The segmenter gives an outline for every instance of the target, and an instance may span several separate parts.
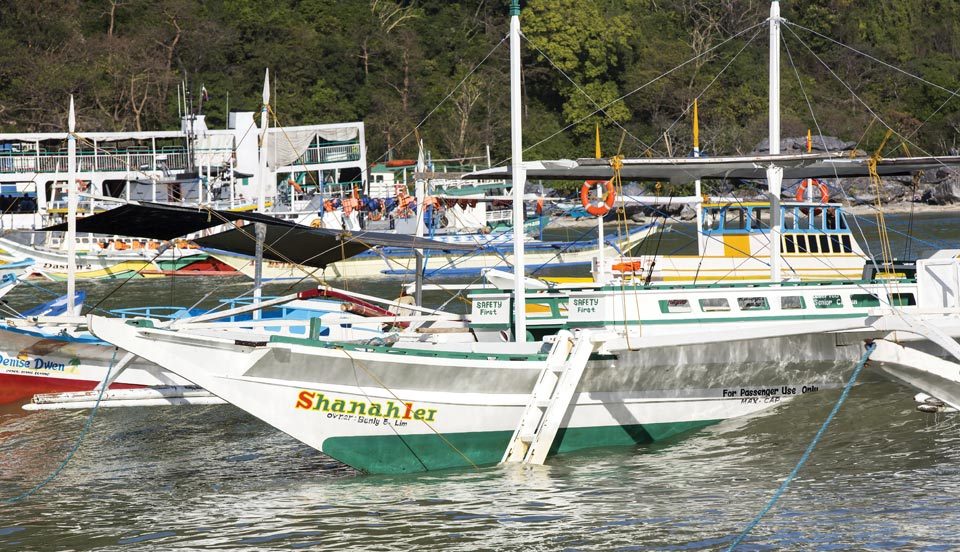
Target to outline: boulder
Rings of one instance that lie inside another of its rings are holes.
[[[854,150],[856,146],[856,142],[845,142],[836,137],[816,135],[812,137],[812,152],[828,152],[849,151]],[[794,137],[781,138],[780,145],[781,154],[789,154],[804,153],[807,151],[806,146],[806,136]],[[755,148],[753,153],[769,153],[769,139],[763,139]]]

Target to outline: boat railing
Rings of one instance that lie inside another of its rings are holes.
[[[173,320],[197,315],[205,312],[199,309],[188,309],[184,307],[172,306],[147,306],[145,307],[136,307],[110,310],[112,314],[124,319],[133,318],[148,318],[162,320]]]
[[[146,146],[131,146],[125,149],[101,148],[95,150],[82,150],[77,152],[77,168],[81,172],[127,171],[184,170],[188,161],[186,148],[181,146],[164,146],[153,149]],[[0,152],[0,173],[8,174],[37,172],[42,173],[59,173],[67,171],[67,153],[65,148],[54,151],[39,150],[23,152]],[[293,166],[358,161],[361,153],[359,143],[340,143],[332,145],[314,146],[307,149],[301,157]],[[219,158],[224,156],[223,148],[197,148],[196,152],[197,158]]]
[[[322,146],[310,146],[299,159],[294,162],[294,166],[299,165],[305,165],[356,161],[360,159],[360,146],[357,142],[350,144],[341,144]]]

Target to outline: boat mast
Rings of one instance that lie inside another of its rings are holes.
[[[773,0],[771,4],[769,22],[770,35],[769,52],[769,126],[768,130],[769,152],[771,156],[780,154],[780,25],[781,21],[779,4],[778,0]],[[781,282],[781,259],[780,242],[781,232],[780,199],[783,175],[782,167],[775,166],[771,163],[766,169],[771,212],[771,226],[769,235],[770,259],[770,279],[774,282]]]
[[[703,230],[703,206],[702,183],[700,178],[697,178],[694,183],[695,188],[694,193],[697,198],[695,205],[696,215],[696,227],[698,248],[698,252],[701,256],[705,254],[706,239]],[[700,158],[699,134],[698,99],[695,97],[693,105],[693,115],[692,119],[693,153],[694,158]]]
[[[68,201],[67,240],[67,315],[72,316],[76,315],[75,298],[76,274],[76,220],[78,204],[77,189],[76,145],[75,132],[76,127],[74,101],[71,94],[68,118],[68,134],[67,138],[68,148],[68,168],[67,181]]]
[[[259,160],[257,180],[258,193],[257,204],[257,212],[261,214],[265,213],[265,197],[267,170],[267,157],[268,125],[269,121],[268,110],[270,98],[269,83],[269,69],[266,69],[262,98],[261,121],[261,132],[259,154]],[[254,304],[259,304],[261,300],[262,289],[263,242],[265,238],[266,228],[263,223],[255,223],[255,251]],[[255,317],[259,317],[259,311],[255,311]]]
[[[520,89],[521,68],[520,49],[520,9],[519,0],[511,0],[510,13],[510,44],[511,116],[512,178],[513,206],[514,261],[514,338],[517,343],[526,341],[525,297],[524,224],[524,208],[523,201],[525,181],[525,170],[522,164],[521,90]]]
[[[415,236],[419,238],[424,236],[426,209],[425,201],[426,193],[426,166],[423,141],[421,138],[418,142],[418,157],[414,176],[415,180],[415,195],[418,212]],[[422,295],[425,257],[422,249],[415,249],[416,261],[415,270],[416,268],[414,300],[416,305],[422,306]],[[436,217],[436,208],[432,214]],[[406,180],[403,185],[406,186]]]

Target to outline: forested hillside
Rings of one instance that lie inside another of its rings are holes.
[[[0,130],[7,132],[63,130],[68,93],[76,96],[80,130],[156,129],[177,127],[177,85],[185,78],[198,106],[201,84],[210,92],[202,107],[211,126],[224,126],[226,110],[258,108],[264,68],[270,68],[274,86],[273,107],[280,125],[365,120],[371,161],[391,150],[398,157],[414,156],[413,129],[425,119],[418,131],[436,156],[482,156],[489,143],[495,162],[509,156],[507,0],[32,0],[0,3]],[[527,158],[592,155],[593,124],[600,123],[605,150],[637,155],[686,154],[690,146],[688,106],[699,95],[703,148],[711,153],[749,152],[766,133],[766,0],[530,0],[523,4],[525,128]],[[783,60],[783,135],[802,135],[811,127],[871,149],[881,141],[886,123],[930,153],[942,153],[957,145],[960,111],[960,2],[929,0],[786,0]]]

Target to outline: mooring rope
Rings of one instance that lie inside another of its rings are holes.
[[[749,534],[759,523],[763,517],[770,511],[785,492],[790,484],[795,478],[810,456],[831,422],[847,398],[852,387],[872,352],[876,348],[873,342],[867,344],[866,349],[857,364],[851,376],[845,385],[835,405],[809,444],[794,468],[774,494],[766,505],[759,513],[747,526],[727,549],[727,552],[733,551]]]
[[[78,450],[90,428],[100,405],[103,395],[107,387],[116,358],[118,348],[114,347],[114,351],[96,401],[76,442],[66,457],[58,467],[46,478],[32,488],[15,497],[3,499],[3,503],[8,504],[14,504],[23,500],[34,494],[48,484],[60,474],[67,465]]]

